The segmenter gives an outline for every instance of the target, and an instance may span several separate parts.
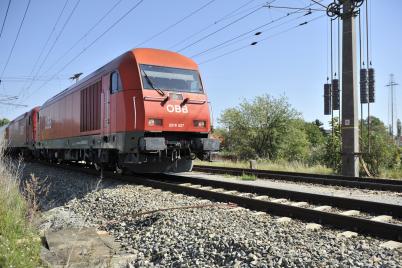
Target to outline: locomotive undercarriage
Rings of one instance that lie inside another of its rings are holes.
[[[192,161],[196,158],[204,160],[208,160],[211,152],[219,150],[219,143],[217,140],[209,139],[207,134],[191,133],[136,133],[120,133],[108,136],[92,136],[80,137],[80,140],[72,139],[55,141],[39,144],[34,152],[35,157],[46,159],[57,162],[66,161],[83,161],[94,164],[96,168],[102,167],[115,169],[117,172],[122,173],[126,170],[136,172],[180,172],[191,171],[192,167]]]

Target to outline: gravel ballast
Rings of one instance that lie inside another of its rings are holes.
[[[400,267],[402,263],[402,250],[387,250],[379,245],[386,241],[360,235],[349,239],[337,237],[342,230],[325,228],[315,231],[306,231],[307,222],[293,220],[287,224],[277,222],[278,217],[263,213],[256,213],[246,209],[221,206],[213,207],[187,208],[196,205],[224,205],[201,199],[177,194],[132,184],[105,179],[98,185],[96,177],[81,173],[35,164],[27,163],[24,170],[24,176],[33,175],[49,184],[49,191],[47,196],[40,199],[43,212],[57,210],[72,213],[74,225],[91,225],[108,232],[120,243],[122,252],[127,252],[135,256],[134,267],[165,267],[330,267]],[[44,224],[42,228],[59,228],[63,221],[58,221],[57,224]],[[167,208],[177,208],[172,210],[156,211]]]

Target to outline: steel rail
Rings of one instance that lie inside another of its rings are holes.
[[[166,174],[152,174],[120,175],[107,171],[102,173],[109,178],[160,189],[173,192],[178,193],[205,198],[213,201],[234,203],[249,209],[266,212],[278,216],[285,216],[309,222],[315,222],[341,229],[346,229],[355,231],[362,234],[371,235],[376,236],[380,238],[398,241],[402,241],[402,225],[374,221],[362,218],[321,211],[289,205],[266,201],[219,192],[187,186],[173,182],[161,181],[161,178],[168,180],[179,179],[181,176]],[[81,172],[99,177],[100,173],[93,169],[76,166],[66,165],[53,165],[49,164],[49,166]],[[158,178],[156,179],[150,179],[149,177]]]
[[[192,171],[196,171],[217,174],[226,174],[240,176],[244,174],[249,175],[253,175],[259,178],[266,179],[274,179],[287,181],[304,182],[318,184],[340,186],[358,188],[376,190],[392,191],[397,192],[402,192],[402,180],[366,178],[362,177],[349,177],[333,175],[329,175],[313,174],[292,172],[276,171],[252,169],[209,166],[195,165]]]
[[[341,229],[349,229],[363,234],[372,235],[385,239],[389,239],[397,241],[402,241],[402,225],[374,221],[366,219],[310,209],[272,202],[266,201],[218,192],[171,183],[158,180],[154,180],[140,177],[136,177],[134,182],[147,186],[174,192],[187,194],[212,200],[222,202],[229,202],[234,203],[246,208],[265,212],[279,216],[286,216],[309,222],[315,222],[327,225]]]
[[[312,204],[321,205],[330,205],[338,208],[356,210],[379,215],[385,214],[400,218],[402,218],[402,206],[394,204],[377,202],[353,198],[341,197],[319,194],[268,187],[258,186],[248,184],[234,183],[225,181],[213,180],[209,179],[169,174],[156,174],[152,177],[160,179],[167,179],[171,181],[178,181],[184,183],[198,184],[204,186],[209,186],[217,188],[223,188],[227,190],[233,190],[245,193],[253,193],[261,195],[265,195],[276,198],[285,198],[294,201],[305,201]]]

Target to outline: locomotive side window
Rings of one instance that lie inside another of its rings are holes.
[[[119,74],[117,71],[114,71],[111,75],[111,79],[110,88],[111,94],[115,93],[121,90],[122,88],[120,79]]]

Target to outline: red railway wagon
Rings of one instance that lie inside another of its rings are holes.
[[[0,142],[7,144],[8,138],[8,124],[6,125],[4,125],[0,127]]]
[[[84,160],[94,163],[98,168],[102,165],[112,165],[119,172],[129,169],[139,172],[187,171],[192,169],[192,160],[196,157],[207,158],[210,153],[219,149],[219,141],[209,138],[210,128],[210,115],[208,103],[196,62],[177,53],[162,50],[141,48],[129,51],[120,56],[44,103],[39,113],[39,126],[37,148],[40,156],[51,159],[77,161]]]
[[[31,110],[21,115],[9,123],[6,129],[6,136],[8,144],[8,148],[11,152],[16,153],[21,153],[26,156],[30,155],[35,148],[36,139],[37,123],[38,117],[39,107],[36,107]]]

